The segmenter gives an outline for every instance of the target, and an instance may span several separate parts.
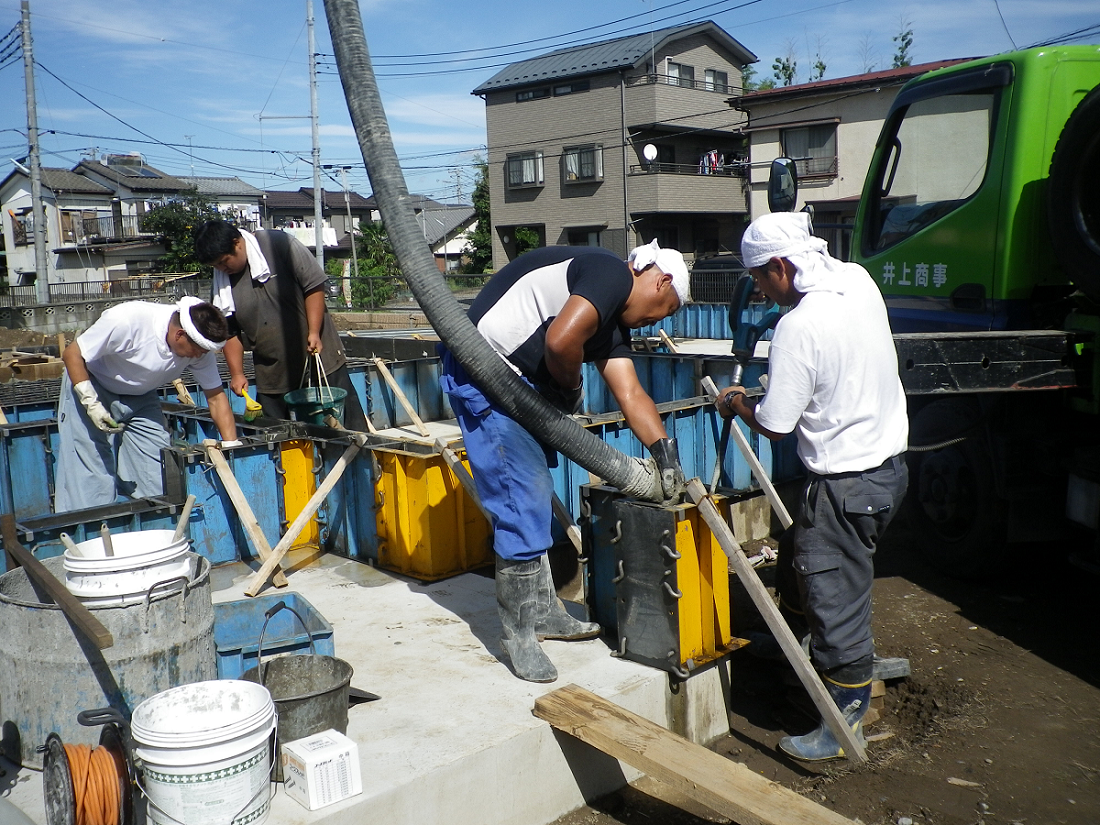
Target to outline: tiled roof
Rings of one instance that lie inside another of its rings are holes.
[[[262,195],[263,191],[235,177],[188,177],[183,179],[187,184],[195,186],[199,193],[210,196],[238,196],[250,199],[257,199]]]
[[[66,169],[43,167],[42,172],[42,183],[44,187],[54,192],[65,192],[87,194],[114,194],[113,190],[89,178]]]
[[[417,214],[416,218],[429,244],[433,246],[446,238],[451,237],[456,229],[472,222],[476,214],[473,206],[444,206],[440,208],[431,208],[425,209]]]
[[[511,64],[473,90],[473,94],[483,94],[505,88],[551,82],[570,77],[577,77],[636,67],[647,59],[652,52],[659,49],[668,41],[699,33],[709,33],[734,54],[735,59],[743,63],[755,62],[757,57],[713,22],[705,22],[673,27],[557,50],[541,56]]]
[[[265,191],[267,209],[301,209],[308,213],[313,211],[313,187],[303,187],[296,191],[274,190]],[[322,188],[322,199],[324,208],[333,211],[345,211],[348,207],[344,200],[344,193],[342,189],[330,190]],[[374,207],[372,199],[363,197],[354,191],[348,193],[351,209],[357,211],[367,211]]]
[[[78,174],[85,172],[102,176],[132,191],[178,192],[188,188],[188,184],[180,179],[166,174],[148,165],[130,167],[112,166],[96,161],[83,160],[72,171]],[[140,169],[140,174],[128,174],[121,169],[131,170]]]
[[[931,62],[899,68],[895,68],[869,73],[750,92],[736,99],[738,106],[749,107],[758,103],[769,103],[789,97],[795,97],[839,91],[847,91],[861,87],[873,87],[883,85],[900,85],[917,76],[933,70],[969,61],[976,58],[959,58]]]

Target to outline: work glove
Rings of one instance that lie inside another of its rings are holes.
[[[122,431],[123,427],[113,419],[107,409],[101,404],[95,389],[89,379],[74,384],[73,390],[79,400],[86,410],[89,417],[98,430],[108,433],[118,433]]]
[[[648,447],[660,476],[660,481],[665,501],[679,500],[686,487],[686,481],[679,460],[676,439],[664,438],[653,443]]]
[[[539,393],[552,405],[568,415],[575,415],[583,410],[583,382],[574,389],[563,389],[552,377],[547,383],[537,387]]]

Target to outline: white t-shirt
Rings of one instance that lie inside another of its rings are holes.
[[[166,340],[170,320],[177,308],[174,304],[159,304],[147,302],[130,302],[107,309],[93,325],[76,339],[89,373],[106,389],[120,395],[142,395],[180,377],[188,367],[202,390],[220,389],[222,385],[215,354],[207,351],[197,359],[181,358],[171,351]]]
[[[908,423],[904,393],[898,374],[898,362],[883,299],[873,279],[857,264],[846,264],[840,271],[818,281],[778,323],[770,346],[768,392],[756,408],[756,420],[767,429],[779,433],[797,432],[799,456],[809,471],[822,474],[870,470],[907,448]]]

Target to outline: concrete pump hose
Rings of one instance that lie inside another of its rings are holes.
[[[601,440],[549,404],[509,368],[473,326],[436,267],[415,217],[412,203],[395,152],[372,66],[357,0],[323,0],[342,86],[373,191],[390,241],[411,290],[434,329],[460,364],[495,403],[529,431],[539,433],[542,441],[628,495],[656,502],[663,501],[662,484],[652,462],[628,457]]]

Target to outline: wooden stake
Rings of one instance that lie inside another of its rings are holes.
[[[105,555],[105,556],[110,557],[114,556],[113,544],[108,526],[105,522],[101,524],[100,533]]]
[[[262,562],[266,562],[271,557],[272,551],[253,511],[215,440],[206,438],[202,444],[208,459],[214,467],[240,519],[243,528],[256,550]],[[271,580],[278,587],[284,587],[289,584],[284,574],[280,569]]]
[[[811,665],[770,595],[742,551],[741,547],[700,481],[696,478],[687,483],[688,495],[696,505],[718,543],[731,562],[740,580],[812,699],[827,727],[844,747],[845,755],[857,763],[866,761],[865,749],[857,740]]]
[[[360,443],[352,443],[336,462],[333,468],[272,551],[270,556],[263,564],[258,572],[253,576],[244,592],[252,598],[259,593],[293,542],[325,499],[342,475],[346,467],[360,450]]]
[[[193,506],[196,500],[196,496],[190,493],[186,499],[181,515],[176,527],[173,538],[173,542],[177,542],[183,538],[186,532]]]
[[[376,356],[372,359],[376,367],[402,407],[413,421],[421,435],[425,437],[430,437],[430,432],[409,401],[396,380],[392,375],[381,358]]]
[[[745,825],[855,825],[852,821],[754,772],[744,765],[727,759],[613,703],[572,684],[535,699],[534,714],[555,727],[666,784],[720,814]]]
[[[482,513],[491,523],[491,517],[482,505],[474,480],[455,451],[449,447],[445,439],[441,437],[436,439],[435,445],[467,494],[471,498]]]
[[[193,407],[196,406],[193,398],[180,378],[176,378],[172,383],[176,390],[178,399],[180,404]]]
[[[679,349],[663,328],[658,330],[659,337],[672,354],[679,354]]]
[[[29,551],[19,542],[14,514],[0,514],[0,528],[2,532],[4,549],[7,554],[9,570],[17,565],[23,567],[30,578],[46,591],[76,629],[100,650],[113,646],[113,635],[67,588],[64,583],[60,581]]]

